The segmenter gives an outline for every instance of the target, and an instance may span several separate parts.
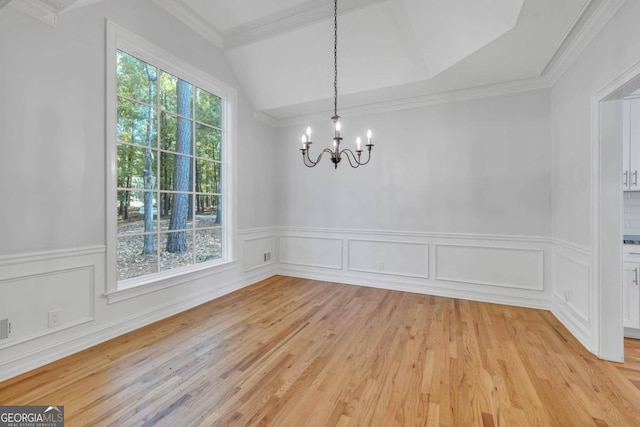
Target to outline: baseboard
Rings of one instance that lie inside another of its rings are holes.
[[[624,330],[624,338],[640,339],[640,329],[633,328],[629,328],[625,327]]]
[[[593,336],[587,325],[585,325],[583,320],[578,316],[573,313],[569,306],[563,303],[557,298],[553,298],[551,305],[551,312],[569,331],[587,350],[593,353],[594,352],[593,345]]]
[[[321,272],[313,272],[280,267],[277,274],[288,276],[351,285],[363,286],[389,290],[421,294],[491,303],[546,310],[550,310],[550,301],[543,297],[534,297],[498,292],[475,291],[451,284],[442,284],[431,281],[419,283],[403,280],[397,277],[386,276],[382,279],[375,279],[359,276],[351,276]]]

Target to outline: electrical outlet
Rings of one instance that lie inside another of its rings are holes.
[[[62,315],[62,310],[60,309],[57,309],[49,311],[48,316],[48,327],[51,328],[58,326],[60,324]]]
[[[3,318],[5,319],[0,319],[0,341],[3,340],[7,340],[10,336],[12,329],[12,325],[8,318]]]

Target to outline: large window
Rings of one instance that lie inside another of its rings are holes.
[[[136,53],[119,48],[115,52],[115,130],[111,143],[114,147],[110,151],[115,159],[112,182],[115,187],[110,208],[115,212],[108,216],[118,224],[112,230],[117,238],[111,240],[115,249],[115,289],[148,282],[229,260],[227,239],[228,231],[227,206],[229,186],[224,182],[229,176],[226,148],[228,143],[226,114],[228,110],[224,96],[196,81]]]

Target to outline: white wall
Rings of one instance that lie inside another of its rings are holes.
[[[590,147],[590,97],[620,75],[640,59],[640,27],[637,23],[640,12],[640,2],[628,0],[597,37],[578,58],[571,67],[553,87],[551,102],[552,109],[553,173],[552,232],[554,237],[588,247],[590,243],[590,218],[588,214],[590,207],[589,183],[591,158]]]
[[[356,170],[350,168],[345,158],[336,171],[328,158],[311,170],[302,165],[299,138],[307,127],[302,124],[278,131],[278,183],[280,271],[287,274],[419,292],[546,308],[550,297],[547,255],[550,231],[550,91],[546,89],[433,106],[343,118],[344,146],[353,149],[357,132],[363,138],[369,126],[374,132],[374,148],[371,163]],[[313,130],[312,149],[316,154],[331,144],[331,120],[310,124]]]
[[[523,93],[364,116],[343,118],[343,146],[354,149],[357,133],[363,138],[367,128],[373,129],[373,157],[370,164],[353,171],[344,159],[336,171],[327,157],[315,169],[308,169],[302,165],[300,157],[300,137],[307,127],[303,125],[282,129],[278,135],[281,164],[279,176],[281,213],[278,218],[279,225],[299,227],[319,227],[474,234],[490,234],[532,236],[550,236],[550,165],[549,90],[538,90]],[[331,122],[328,116],[326,121],[310,124],[314,132],[312,150],[317,154],[322,149],[331,145]]]
[[[275,200],[273,156],[275,130],[253,119],[253,107],[243,93],[222,51],[212,45],[148,0],[115,0],[61,14],[56,29],[8,7],[0,10],[0,135],[2,151],[0,161],[0,318],[9,317],[14,325],[9,342],[0,342],[0,380],[10,376],[215,297],[273,274],[273,263],[263,263],[262,250],[274,250]],[[226,271],[215,274],[200,271],[183,284],[142,296],[108,304],[103,296],[105,283],[105,18],[111,20],[208,73],[238,89],[238,188],[239,260]],[[53,308],[64,308],[61,325],[54,329],[47,328],[47,312]]]
[[[614,139],[603,140],[603,152],[592,153],[591,140],[599,135],[592,135],[592,121],[598,119],[591,116],[591,98],[640,60],[640,27],[637,20],[640,15],[640,2],[628,0],[553,87],[551,95],[552,139],[552,233],[554,244],[553,250],[556,267],[554,271],[554,312],[590,350],[598,352],[608,346],[622,347],[620,342],[605,344],[598,338],[621,336],[621,332],[600,324],[603,319],[613,315],[620,305],[615,303],[619,294],[621,270],[619,243],[600,255],[613,257],[613,264],[609,266],[611,276],[604,276],[592,256],[597,248],[592,247],[592,204],[597,201],[592,199],[592,177],[599,172],[592,169],[593,156],[598,156],[599,161],[607,161],[619,151],[621,142]],[[613,201],[620,199],[621,195],[616,196],[617,186],[609,186],[609,182],[615,183],[620,181],[619,175],[607,175],[604,180]],[[616,174],[615,163],[604,165],[609,174]],[[604,308],[612,294],[615,308]],[[612,234],[609,238],[614,241],[621,238]],[[600,311],[604,318],[597,318]]]

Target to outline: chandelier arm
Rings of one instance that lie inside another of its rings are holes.
[[[320,161],[325,153],[333,154],[333,151],[327,148],[325,148],[318,156],[315,162],[309,157],[309,150],[306,150],[306,158],[303,154],[303,157],[304,165],[310,168],[316,166]]]
[[[357,164],[358,165],[354,167],[352,164],[352,167],[357,168],[359,166],[366,165],[371,159],[371,149],[373,146],[373,144],[367,144],[368,150],[366,150],[368,154],[367,155],[367,160],[363,162],[362,160],[361,162],[361,155],[357,155],[350,150],[351,149],[345,149],[341,151],[343,152],[349,152]],[[348,160],[351,165],[351,161],[349,156],[347,154],[347,158]],[[360,153],[361,154],[363,150],[361,150]]]
[[[340,153],[341,155],[344,154],[352,168],[357,168],[364,163],[359,162],[359,158],[352,150],[348,149],[342,149]]]
[[[319,160],[320,160],[321,156],[319,156],[316,162],[313,162],[310,157],[309,155],[310,149],[310,147],[306,149],[306,159],[304,153],[303,154],[303,160],[306,166],[308,162],[311,166],[307,166],[309,167],[312,167],[316,165]]]
[[[313,162],[309,163],[308,162],[307,158],[303,156],[303,163],[305,166],[310,168],[316,166],[317,162]]]
[[[319,156],[315,162],[310,159],[308,153],[307,154],[306,158],[303,154],[303,161],[304,165],[308,167],[312,167],[316,166],[319,161],[321,160],[322,154]]]
[[[369,144],[367,145],[368,149],[367,151],[368,155],[367,160],[364,162],[359,162],[360,165],[366,165],[371,159],[371,148],[373,145],[371,144],[370,146]]]

